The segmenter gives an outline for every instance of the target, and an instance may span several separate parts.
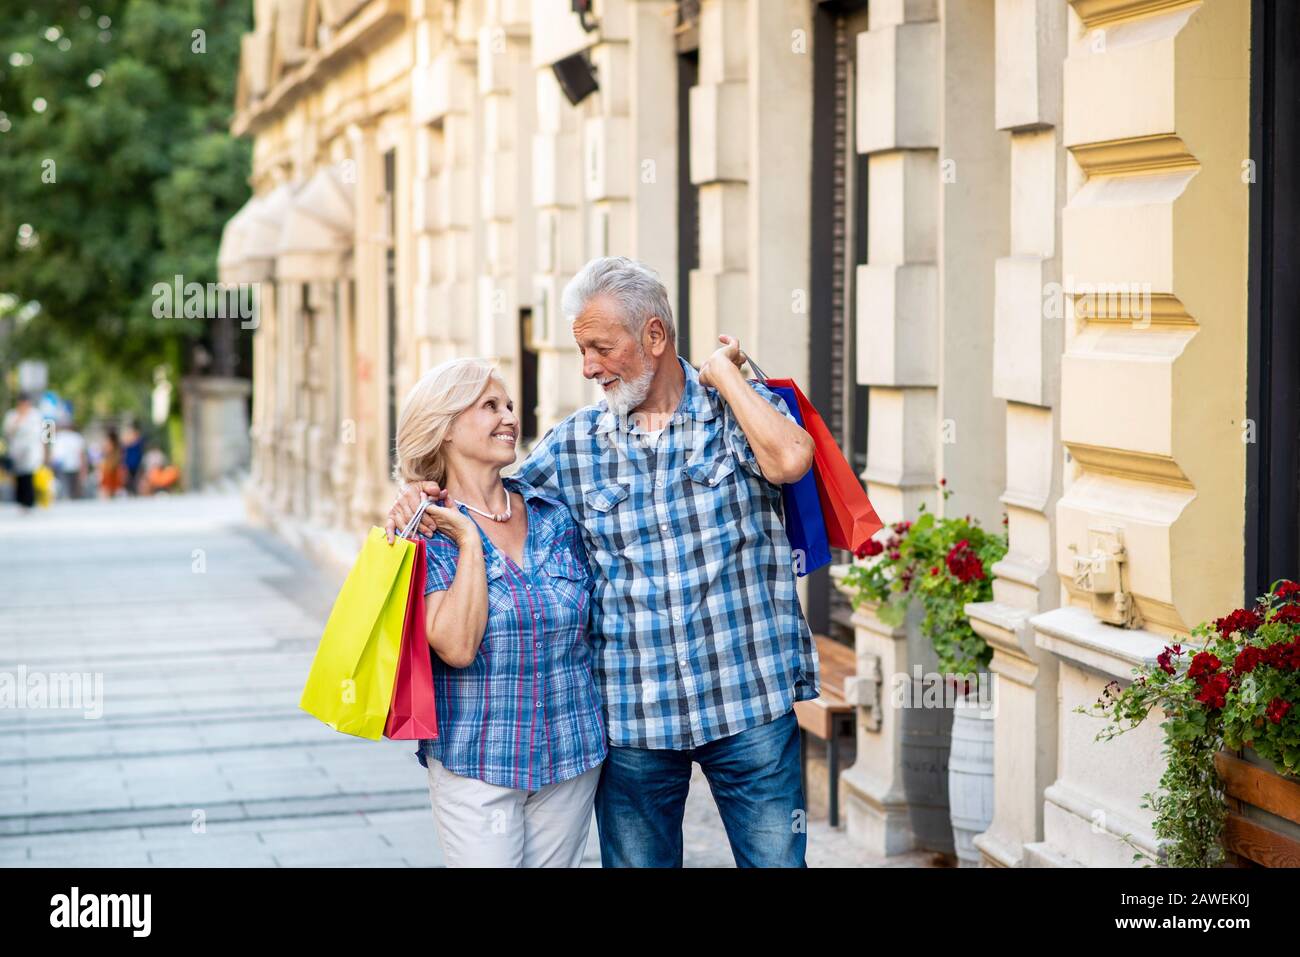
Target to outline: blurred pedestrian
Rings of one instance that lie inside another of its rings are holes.
[[[143,459],[145,448],[144,436],[133,421],[128,427],[123,437],[122,448],[122,459],[126,472],[125,484],[129,494],[137,494],[143,465]]]
[[[33,508],[36,500],[34,479],[36,472],[45,465],[46,450],[43,440],[42,419],[30,395],[22,392],[18,398],[15,408],[8,411],[4,417],[3,429],[9,448],[9,453],[15,480],[15,500],[26,510]]]
[[[104,440],[102,456],[100,462],[100,496],[104,498],[114,498],[123,488],[126,476],[126,469],[123,463],[122,444],[116,429],[110,428]]]
[[[66,426],[59,428],[55,435],[51,457],[53,466],[57,476],[62,497],[69,499],[78,499],[84,497],[89,465],[88,461],[86,440],[73,421],[69,421]]]
[[[138,490],[141,495],[150,495],[173,491],[179,480],[179,470],[173,465],[168,463],[165,453],[156,448],[152,448],[144,456],[144,469]]]

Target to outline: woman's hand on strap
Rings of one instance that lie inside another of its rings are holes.
[[[404,528],[418,510],[423,500],[432,498],[435,503],[447,502],[447,492],[436,482],[413,482],[393,504],[389,511],[385,527],[388,544],[393,544],[399,531]],[[428,537],[432,535],[440,528],[432,513],[434,508],[424,510],[417,530]]]

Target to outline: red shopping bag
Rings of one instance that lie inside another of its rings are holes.
[[[792,390],[797,400],[804,427],[814,441],[814,471],[829,543],[833,547],[856,552],[872,535],[883,527],[860,481],[838,446],[823,419],[792,379],[768,379],[755,367],[755,371],[768,387],[780,387]]]
[[[425,630],[426,545],[423,539],[416,538],[409,592],[403,629],[401,646],[392,699],[383,734],[390,739],[437,738],[437,723],[431,658]]]

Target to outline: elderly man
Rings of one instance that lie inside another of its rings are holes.
[[[774,392],[742,376],[740,344],[728,335],[697,372],[676,353],[674,324],[666,290],[652,270],[627,258],[609,257],[590,261],[566,287],[562,304],[583,360],[583,376],[600,384],[605,401],[578,410],[550,431],[521,465],[518,476],[567,505],[581,529],[595,580],[591,629],[597,685],[602,692],[610,746],[594,803],[604,866],[682,866],[682,819],[693,762],[699,762],[715,798],[738,866],[804,866],[806,835],[795,703],[818,695],[816,647],[797,600],[791,552],[779,515],[780,486],[804,476],[813,461],[812,441]],[[423,497],[445,495],[433,482],[408,488],[389,515],[389,535],[413,515]]]

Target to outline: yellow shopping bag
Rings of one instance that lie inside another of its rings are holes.
[[[400,537],[390,546],[382,529],[373,526],[335,602],[316,653],[300,702],[300,707],[337,731],[371,739],[381,738],[392,698],[416,545]]]
[[[49,507],[53,499],[54,483],[54,475],[49,466],[43,465],[35,473],[33,479],[33,485],[36,495],[36,503],[42,507]]]

